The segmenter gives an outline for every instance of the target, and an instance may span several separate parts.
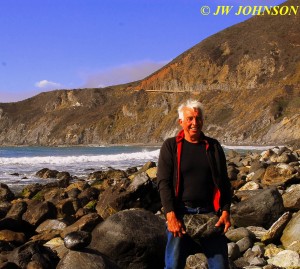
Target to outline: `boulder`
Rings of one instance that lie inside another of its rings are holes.
[[[83,252],[73,251],[68,251],[62,258],[58,264],[56,268],[59,269],[120,269],[116,264],[111,261],[106,257],[100,253],[96,251],[87,251]]]
[[[27,204],[23,201],[18,201],[14,203],[13,203],[10,209],[6,215],[6,217],[11,218],[13,218],[19,220],[21,219],[23,214],[26,212],[27,208]]]
[[[6,201],[0,201],[0,218],[2,218],[6,216],[8,212],[11,208],[12,206],[10,202]]]
[[[185,268],[183,269],[208,269],[208,262],[206,256],[202,253],[198,253],[194,255],[191,255],[187,258]]]
[[[96,225],[101,221],[101,217],[96,213],[92,213],[85,215],[71,225],[64,228],[62,232],[61,231],[61,235],[63,238],[68,234],[72,232],[81,231],[91,232]]]
[[[45,231],[54,230],[62,231],[63,229],[67,227],[67,225],[66,221],[55,219],[48,219],[43,222],[36,228],[36,232],[40,233]]]
[[[196,241],[206,237],[216,236],[221,234],[224,228],[222,226],[218,227],[215,226],[219,219],[219,217],[212,213],[208,213],[204,214],[190,214],[184,215],[183,219],[187,234]]]
[[[299,177],[299,175],[295,169],[291,166],[287,164],[280,163],[280,164],[275,165],[271,165],[267,168],[261,183],[267,186],[276,186],[280,185],[289,184],[298,181]]]
[[[159,195],[157,189],[153,185],[146,173],[142,172],[134,176],[133,181],[125,180],[115,185],[108,188],[100,195],[99,201],[97,204],[96,209],[99,215],[104,219],[124,209],[135,208],[142,208],[151,210],[152,212],[156,212],[161,208]]]
[[[163,268],[164,260],[164,252],[166,243],[165,224],[164,220],[150,212],[142,209],[132,209],[119,212],[111,216],[95,227],[92,233],[92,241],[89,247],[102,253],[109,257],[118,264],[120,268],[134,269],[159,268]]]
[[[300,184],[296,184],[298,185],[294,185],[290,186],[282,196],[283,200],[284,207],[289,210],[296,210],[296,211],[300,210]]]
[[[51,219],[56,218],[57,212],[56,208],[55,207],[52,203],[48,202],[41,202],[37,200],[31,200],[28,204],[27,211],[23,214],[22,219],[35,226],[37,226],[45,220],[47,219]]]
[[[268,244],[269,243],[277,241],[280,237],[281,236],[284,229],[291,218],[291,213],[289,212],[285,212],[269,229],[266,233],[262,236],[261,241]]]
[[[73,250],[80,250],[84,248],[90,244],[91,240],[91,234],[90,232],[82,231],[74,231],[76,232],[72,232],[66,235],[64,239],[64,244],[66,248]]]
[[[300,258],[298,253],[294,251],[288,250],[284,250],[280,252],[274,257],[269,259],[267,262],[276,266],[289,269],[290,268],[300,268]]]
[[[283,246],[287,249],[293,248],[293,244],[294,246],[298,246],[298,248],[297,252],[300,253],[300,236],[295,236],[298,235],[299,235],[300,227],[300,211],[298,211],[298,212],[294,214],[292,218],[287,225],[283,231],[283,233],[280,239],[280,242],[281,240]]]
[[[6,184],[0,183],[0,201],[10,201],[14,199],[15,197],[14,193],[12,192]]]
[[[12,230],[0,230],[0,241],[10,242],[11,243],[15,245],[21,245],[25,243],[26,242],[26,238],[24,233],[11,231]]]
[[[231,215],[234,225],[238,227],[257,226],[261,226],[267,229],[284,213],[284,208],[282,198],[280,194],[276,188],[271,188],[262,190],[256,195],[242,201],[232,206],[231,211]]]
[[[231,242],[237,242],[242,239],[246,237],[252,238],[253,241],[256,237],[255,234],[248,229],[243,227],[238,227],[240,228],[232,229],[228,230],[225,235]]]
[[[33,197],[35,195],[42,190],[43,186],[40,184],[36,183],[34,184],[28,185],[24,188],[23,189],[20,194],[19,196],[23,198],[29,198],[29,199]]]
[[[37,266],[36,268],[51,269],[55,269],[57,264],[59,260],[56,254],[49,248],[43,246],[37,242],[29,242],[17,248],[12,251],[4,254],[4,255],[8,262],[13,262],[21,268],[33,268],[28,265],[31,262],[35,262]]]

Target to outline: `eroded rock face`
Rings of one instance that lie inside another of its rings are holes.
[[[165,231],[165,222],[160,218],[147,211],[140,209],[133,209],[119,212],[111,216],[101,223],[96,226],[92,233],[92,241],[89,248],[96,250],[108,256],[118,264],[120,268],[136,269],[149,268],[163,268],[164,260],[164,251],[166,242]]]

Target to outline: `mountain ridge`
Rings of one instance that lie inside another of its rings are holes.
[[[300,134],[300,15],[295,16],[257,16],[212,35],[181,54],[159,70],[139,81],[100,89],[59,90],[40,94],[31,98],[15,103],[0,103],[0,145],[77,145],[100,144],[159,143],[178,132],[177,115],[176,111],[179,103],[189,98],[196,98],[205,104],[205,134],[216,137],[224,144],[246,144],[251,145],[299,143]],[[297,0],[289,0],[281,5],[297,5]]]

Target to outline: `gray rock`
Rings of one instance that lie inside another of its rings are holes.
[[[247,226],[247,229],[252,232],[255,236],[257,240],[261,240],[261,237],[268,231],[262,227],[254,226]]]
[[[236,242],[236,243],[238,246],[241,253],[243,253],[250,248],[252,248],[253,244],[253,240],[249,237],[245,237],[243,238]]]
[[[245,237],[251,237],[249,238],[255,239],[255,234],[248,229],[244,227],[238,227],[240,228],[231,229],[226,232],[225,236],[232,242],[236,242],[244,238]]]
[[[280,252],[274,257],[267,260],[268,263],[277,266],[285,268],[300,268],[300,258],[298,253],[294,251],[288,250],[284,250]]]
[[[238,259],[241,255],[241,254],[240,250],[237,244],[233,242],[231,242],[227,244],[228,248],[228,257],[233,260],[234,260]]]
[[[198,253],[194,255],[191,255],[187,258],[185,268],[183,269],[208,269],[208,265],[206,256],[205,255],[201,253]]]
[[[111,216],[95,227],[92,233],[92,241],[89,248],[96,250],[108,256],[120,266],[120,268],[136,269],[157,268],[163,268],[164,260],[164,253],[166,241],[165,226],[165,221],[157,216],[148,211],[141,209],[132,209],[119,212]]]
[[[282,198],[280,194],[276,188],[271,188],[269,189],[264,189],[258,194],[242,201],[239,203],[232,206],[231,211],[231,216],[233,220],[233,224],[238,227],[257,226],[261,226],[268,229],[284,212],[284,208]]]
[[[184,215],[184,222],[186,229],[187,234],[196,241],[199,239],[203,238],[208,237],[219,235],[222,233],[224,228],[222,226],[218,227],[215,226],[219,219],[215,214],[211,213],[206,213],[208,214],[190,214]]]

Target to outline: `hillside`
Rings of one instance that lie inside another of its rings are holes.
[[[174,134],[177,129],[177,106],[183,100],[191,97],[199,99],[205,106],[205,133],[216,137],[226,144],[282,144],[299,142],[300,136],[300,14],[296,16],[257,16],[226,29],[204,40],[179,56],[170,63],[143,80],[119,86],[97,89],[60,90],[41,94],[17,103],[0,104],[0,145],[62,145],[136,143],[161,143],[165,138]],[[282,5],[298,5],[297,0],[291,0]]]

